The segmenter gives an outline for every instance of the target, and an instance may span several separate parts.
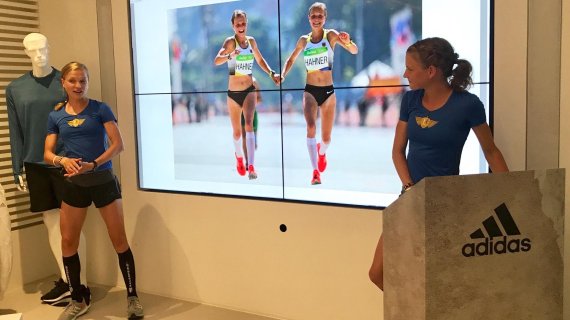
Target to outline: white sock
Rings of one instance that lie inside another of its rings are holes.
[[[330,144],[331,143],[324,143],[322,140],[320,144],[319,155],[324,155],[326,154],[326,150],[327,150]]]
[[[254,132],[246,132],[246,144],[248,163],[250,165],[254,165],[255,147],[255,136]]]
[[[317,138],[307,138],[307,146],[313,170],[317,170],[317,149],[316,144],[317,146],[316,139]]]
[[[61,249],[62,241],[60,227],[60,209],[54,209],[43,212],[43,220],[47,230],[50,247],[60,270],[61,278],[67,281],[65,270],[63,264],[62,250]],[[86,276],[86,245],[83,233],[82,231],[80,234],[80,240],[78,250],[79,255],[82,260],[81,265],[81,284],[87,285]]]
[[[233,140],[235,149],[236,156],[239,157],[243,158],[244,155],[242,147],[242,138],[240,137],[239,139],[235,140],[235,139]]]

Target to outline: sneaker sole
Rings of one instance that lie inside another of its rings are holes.
[[[51,304],[57,303],[65,299],[69,302],[70,297],[71,299],[71,295],[68,291],[56,298],[52,299],[42,299],[42,302],[52,305]]]
[[[49,303],[48,304],[55,307],[66,307],[71,301],[71,296],[66,298],[65,298],[55,302]]]

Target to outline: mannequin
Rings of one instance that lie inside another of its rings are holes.
[[[47,130],[47,117],[56,104],[66,99],[61,83],[61,73],[49,65],[49,48],[47,39],[44,35],[37,33],[30,33],[23,40],[26,55],[30,58],[32,65],[32,71],[25,74],[11,82],[6,89],[6,96],[13,170],[15,183],[20,191],[30,192],[31,212],[43,212],[43,220],[48,232],[49,244],[60,269],[61,279],[57,281],[54,289],[42,296],[42,301],[51,304],[66,304],[70,297],[69,291],[65,292],[67,284],[62,280],[66,278],[62,259],[59,209],[61,205],[61,188],[63,181],[63,177],[55,166],[43,162],[43,155],[45,139]],[[86,257],[86,246],[83,234],[81,234],[79,249],[82,258]],[[85,262],[83,262],[81,283],[86,285],[85,272]],[[22,176],[24,167],[28,184],[27,186]]]

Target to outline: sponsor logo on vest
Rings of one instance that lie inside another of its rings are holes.
[[[465,244],[462,249],[462,253],[464,257],[482,256],[497,254],[515,253],[522,252],[527,252],[531,250],[531,239],[527,238],[522,238],[519,229],[505,203],[494,209],[494,210],[499,221],[499,224],[493,215],[483,221],[483,229],[487,232],[487,238],[481,227],[469,235],[471,239],[482,239],[482,241],[477,243],[475,242]],[[500,225],[502,226],[502,231]]]

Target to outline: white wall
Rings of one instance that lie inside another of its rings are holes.
[[[562,0],[562,13],[561,56],[560,99],[560,138],[559,142],[560,150],[560,167],[567,168],[566,176],[566,187],[565,191],[566,197],[566,213],[565,228],[566,234],[564,246],[565,246],[565,293],[564,313],[567,318],[570,313],[570,240],[570,216],[569,212],[570,204],[570,173],[567,169],[570,168],[570,127],[567,122],[570,117],[570,89],[570,0]]]

